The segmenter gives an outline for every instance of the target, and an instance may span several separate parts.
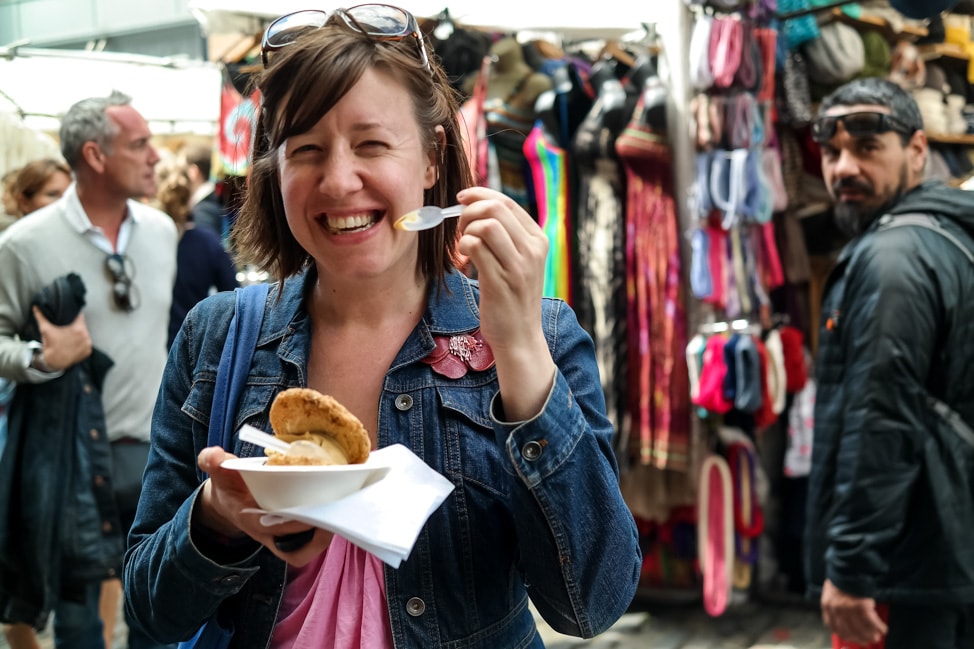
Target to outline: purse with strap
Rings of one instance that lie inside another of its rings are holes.
[[[268,287],[264,282],[236,289],[235,313],[231,320],[218,368],[208,431],[208,446],[219,445],[226,450],[231,450],[234,430],[234,417],[242,390],[247,378],[262,323]],[[202,625],[195,635],[189,640],[179,643],[178,649],[227,649],[233,634],[233,628],[222,625],[215,614]],[[207,475],[198,469],[201,481],[206,479]]]

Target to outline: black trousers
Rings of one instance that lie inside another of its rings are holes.
[[[888,632],[886,639],[885,649],[974,649],[974,605],[959,605],[955,607],[937,606],[926,606],[890,603],[889,609]]]

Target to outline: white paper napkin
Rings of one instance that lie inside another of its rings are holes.
[[[271,512],[262,510],[261,524],[272,525],[287,520],[296,520],[331,531],[373,554],[395,569],[408,557],[425,522],[455,487],[448,480],[428,466],[405,446],[399,444],[372,451],[368,463],[391,468],[384,478],[340,500],[325,504],[295,507]]]

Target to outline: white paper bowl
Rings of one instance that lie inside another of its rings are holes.
[[[266,465],[266,457],[253,457],[230,459],[222,463],[222,467],[238,471],[247,485],[259,506],[266,511],[276,511],[294,507],[323,504],[341,499],[381,479],[388,472],[389,467],[366,463],[349,465],[319,466],[288,466]]]

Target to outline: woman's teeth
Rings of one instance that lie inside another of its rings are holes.
[[[363,214],[338,217],[327,217],[326,224],[329,231],[334,234],[348,233],[361,231],[370,228],[377,220],[377,215],[373,212]]]

